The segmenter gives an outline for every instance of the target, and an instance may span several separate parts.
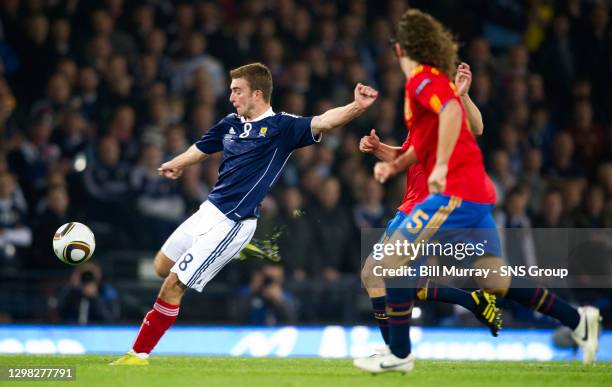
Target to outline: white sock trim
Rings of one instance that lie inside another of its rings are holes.
[[[148,353],[139,353],[135,352],[133,349],[129,352],[137,356],[142,359],[146,359],[150,356],[149,355]]]

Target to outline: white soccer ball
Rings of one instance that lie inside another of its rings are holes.
[[[53,238],[53,249],[57,257],[63,262],[70,265],[78,265],[90,259],[95,249],[95,238],[93,232],[84,224],[76,222],[70,222],[59,227]]]

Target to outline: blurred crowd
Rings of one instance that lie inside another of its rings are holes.
[[[485,131],[479,141],[498,194],[496,217],[500,227],[612,227],[612,54],[611,1],[598,0],[543,0],[387,1],[268,0],[180,1],[162,0],[3,0],[0,4],[0,260],[4,271],[62,271],[62,265],[51,255],[51,237],[58,226],[69,221],[81,221],[94,229],[100,250],[157,250],[172,230],[205,200],[218,175],[219,154],[188,170],[178,183],[157,176],[157,166],[183,151],[233,108],[228,101],[228,70],[258,60],[270,67],[274,78],[273,109],[300,115],[315,115],[350,101],[355,83],[364,81],[381,92],[375,107],[358,120],[325,136],[322,144],[295,151],[271,195],[264,199],[258,233],[259,237],[283,227],[280,246],[286,280],[336,282],[345,274],[357,275],[360,263],[359,229],[384,226],[399,204],[405,187],[401,176],[383,186],[372,180],[373,157],[359,153],[358,139],[374,127],[384,143],[401,144],[406,136],[403,114],[404,79],[388,42],[398,18],[409,5],[429,12],[446,23],[461,42],[461,59],[471,66],[473,77],[470,95],[483,113]],[[249,285],[239,295],[250,305],[255,298],[292,299],[280,289],[265,290],[280,276],[272,268],[270,273],[253,272]],[[291,302],[273,318],[263,312],[237,317],[246,321],[295,321],[295,303]]]

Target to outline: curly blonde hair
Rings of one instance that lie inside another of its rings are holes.
[[[458,63],[458,45],[452,34],[436,19],[428,14],[416,9],[410,9],[402,15],[398,24],[396,33],[398,43],[405,50],[408,57],[416,62],[432,66],[444,73],[451,79]]]

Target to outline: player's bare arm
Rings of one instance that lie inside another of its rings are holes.
[[[331,109],[320,115],[313,117],[311,124],[312,134],[316,136],[323,132],[342,126],[356,118],[368,109],[374,102],[378,96],[378,92],[374,89],[368,86],[358,83],[355,88],[354,93],[354,101],[344,106]]]
[[[446,177],[448,170],[448,163],[460,133],[462,120],[462,110],[461,106],[457,100],[450,100],[442,110],[439,115],[439,131],[436,158],[436,163],[428,179],[428,186],[430,193],[442,193],[446,185]]]
[[[378,182],[383,183],[391,177],[405,170],[410,166],[418,162],[418,161],[413,145],[407,151],[402,153],[390,162],[385,161],[376,163],[374,170],[374,177]]]
[[[455,76],[455,84],[457,88],[457,92],[460,97],[465,109],[469,123],[470,129],[474,135],[480,135],[483,133],[484,127],[482,115],[478,108],[471,99],[468,93],[471,86],[472,78],[470,67],[467,63],[463,62],[457,67],[457,72]]]
[[[359,148],[361,152],[365,153],[372,154],[381,161],[385,161],[389,162],[400,156],[402,153],[402,147],[398,146],[391,146],[380,141],[380,139],[376,133],[375,129],[372,129],[369,135],[363,136],[360,141]]]
[[[162,164],[158,169],[158,173],[163,176],[170,179],[177,179],[182,175],[184,168],[202,161],[208,157],[208,155],[199,150],[195,145],[193,145],[181,154],[169,161]]]

